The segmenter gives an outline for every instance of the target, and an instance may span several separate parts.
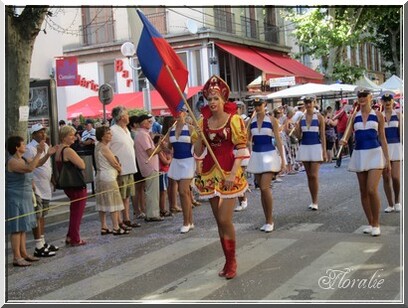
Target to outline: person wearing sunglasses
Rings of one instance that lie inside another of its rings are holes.
[[[389,206],[385,209],[385,213],[397,212],[401,212],[400,193],[400,165],[402,158],[402,151],[400,135],[400,126],[402,115],[401,113],[397,112],[393,109],[394,103],[394,93],[387,91],[382,93],[381,97],[381,101],[383,108],[384,126],[391,166],[391,174],[386,172],[384,168],[383,177],[383,185]]]
[[[390,161],[384,127],[384,118],[381,112],[371,109],[372,94],[370,89],[361,87],[357,87],[356,92],[358,99],[358,104],[359,110],[351,120],[353,124],[355,139],[355,148],[350,159],[348,170],[356,173],[358,180],[360,191],[362,207],[369,223],[368,227],[364,228],[363,233],[378,236],[381,234],[379,221],[380,207],[380,199],[378,189],[379,182],[383,171],[389,173],[390,169]],[[352,132],[350,129],[340,142],[341,145],[346,145],[346,141]]]
[[[326,148],[325,125],[325,121],[322,115],[315,110],[316,97],[311,95],[301,97],[305,106],[305,111],[299,123],[297,123],[295,131],[297,138],[301,140],[296,160],[301,161],[305,169],[307,175],[308,185],[311,196],[312,202],[307,208],[311,210],[318,210],[319,172],[321,162],[327,161]]]
[[[281,171],[285,171],[286,167],[283,150],[278,121],[274,116],[270,116],[266,114],[266,101],[260,99],[256,99],[253,103],[256,114],[250,123],[248,140],[252,141],[252,152],[248,164],[247,171],[254,174],[256,181],[259,186],[261,193],[261,201],[265,217],[265,222],[259,229],[267,233],[274,231],[274,225],[272,212],[273,210],[273,200],[270,185],[273,177]],[[277,150],[272,142],[273,135],[275,139]]]

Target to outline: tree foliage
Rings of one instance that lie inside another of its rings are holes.
[[[389,7],[376,7],[371,9],[373,18],[369,19],[367,25],[370,35],[370,39],[375,46],[381,51],[385,61],[384,66],[391,74],[395,74],[401,77],[400,67],[401,47],[401,21],[402,7],[396,6]]]
[[[324,72],[327,78],[333,81],[338,80],[347,83],[351,83],[360,78],[364,72],[364,68],[352,66],[345,56],[347,46],[354,47],[358,44],[366,42],[375,42],[375,45],[386,55],[385,46],[390,43],[389,36],[399,23],[399,17],[394,19],[393,23],[390,22],[389,15],[395,13],[396,7],[370,7],[364,6],[354,7],[323,7],[310,9],[305,14],[297,14],[292,8],[284,11],[283,17],[293,23],[295,28],[292,34],[297,40],[298,44],[303,47],[302,51],[298,54],[306,54],[310,55],[316,59],[321,59]]]

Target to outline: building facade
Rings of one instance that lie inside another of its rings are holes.
[[[280,16],[279,8],[272,6],[233,7],[229,6],[205,7],[162,7],[141,7],[143,13],[170,44],[185,64],[189,72],[188,87],[199,87],[213,74],[218,74],[230,84],[232,98],[241,100],[255,93],[279,91],[283,85],[273,82],[277,79],[286,78],[293,84],[300,84],[308,82],[324,83],[324,76],[314,71],[319,66],[318,61],[303,60],[307,66],[289,57],[296,45],[288,36],[288,27]],[[148,86],[142,72],[137,69],[138,65],[137,59],[133,59],[133,66],[121,52],[121,46],[126,42],[133,42],[136,46],[143,26],[134,7],[63,7],[54,22],[49,24],[49,33],[53,30],[58,33],[58,39],[52,41],[52,45],[60,47],[49,59],[60,57],[76,57],[78,65],[79,84],[74,86],[58,87],[57,92],[60,118],[67,118],[64,108],[98,95],[99,86],[108,82],[117,94],[140,92]],[[366,63],[367,67],[380,68],[378,53],[371,49],[359,49],[359,53],[348,52],[346,56],[357,63]],[[41,43],[41,34],[35,48],[49,49],[50,41]],[[191,104],[198,100],[201,93],[196,93],[191,99]],[[369,53],[371,57],[360,58],[361,51]],[[53,67],[47,69],[55,72],[55,62]],[[248,87],[249,83],[255,86]]]

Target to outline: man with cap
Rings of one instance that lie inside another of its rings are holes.
[[[159,159],[157,153],[149,159],[149,158],[155,149],[155,144],[149,132],[152,126],[152,115],[148,114],[143,114],[138,117],[137,122],[139,125],[134,141],[134,147],[141,174],[145,179],[146,212],[146,216],[145,221],[150,222],[163,221],[163,217],[160,216],[160,207],[159,198],[160,194],[159,169]]]
[[[85,162],[86,168],[84,172],[85,176],[85,180],[87,183],[92,182],[92,189],[94,193],[94,170],[96,170],[96,163],[94,153],[95,150],[96,134],[95,128],[93,126],[93,122],[90,118],[85,121],[85,128],[81,135],[80,148],[78,152],[78,156],[79,154]]]
[[[297,103],[297,111],[296,111],[294,116],[292,118],[292,122],[296,124],[303,115],[305,111],[305,106],[303,100],[302,100]]]
[[[45,143],[46,137],[46,127],[39,123],[33,125],[30,130],[32,141],[27,145],[24,157],[28,159],[33,159],[37,153],[37,147],[40,143],[44,143],[45,149],[41,156],[38,166],[33,172],[33,176],[34,188],[37,206],[36,209],[37,227],[33,229],[33,234],[35,242],[35,247],[34,256],[39,257],[47,257],[54,256],[56,251],[59,249],[56,245],[48,244],[45,240],[45,222],[44,217],[47,215],[53,189],[51,181],[52,175],[52,168],[50,158],[57,150],[58,146],[50,147]]]
[[[81,144],[84,146],[94,145],[96,140],[95,129],[93,126],[93,122],[91,119],[87,119],[85,123],[86,123],[85,129],[82,133],[81,140]]]
[[[346,111],[346,107],[348,102],[345,98],[340,101],[336,101],[336,106],[340,107],[339,108],[335,113],[333,117],[334,121],[336,118],[338,121],[336,126],[337,136],[337,140],[341,140],[342,139],[345,132],[348,120],[348,116]],[[348,146],[350,157],[352,153],[352,147],[353,139],[350,135],[348,142]],[[335,168],[339,168],[341,166],[342,160],[342,153],[340,153],[340,155],[336,161]]]
[[[400,212],[402,208],[400,201],[400,168],[402,157],[402,148],[400,134],[400,130],[402,118],[402,114],[393,110],[394,100],[394,93],[390,91],[381,92],[381,101],[383,108],[384,126],[391,166],[391,174],[384,170],[383,175],[383,183],[384,189],[387,199],[389,205],[385,210],[386,213],[396,212]]]

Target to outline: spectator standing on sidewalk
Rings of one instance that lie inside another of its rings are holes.
[[[159,178],[160,184],[159,183],[160,191],[159,203],[160,205],[160,217],[171,217],[174,215],[170,211],[166,209],[167,194],[168,184],[168,173],[173,156],[167,142],[167,140],[163,140],[161,144],[161,150],[158,154],[159,158],[159,168],[160,174]],[[153,139],[155,146],[159,146],[158,145],[162,136],[156,134]]]
[[[110,148],[113,153],[119,160],[122,167],[122,171],[118,178],[118,183],[123,202],[124,208],[122,212],[122,219],[120,222],[120,227],[125,230],[129,231],[133,228],[142,226],[136,222],[132,223],[130,219],[130,197],[135,194],[134,181],[134,175],[137,171],[134,147],[134,142],[127,126],[129,123],[129,117],[128,112],[124,106],[118,106],[112,109],[112,117],[115,123],[111,126],[112,138],[110,144]]]
[[[143,219],[146,217],[145,213],[146,209],[145,198],[145,184],[143,176],[141,174],[138,160],[135,152],[137,171],[134,175],[134,180],[135,194],[131,196],[132,202],[134,219]],[[139,125],[137,122],[138,116],[134,115],[129,118],[129,122],[128,127],[130,131],[132,138],[134,142],[136,136]]]
[[[159,159],[157,154],[153,155],[149,160],[149,158],[155,149],[154,143],[149,132],[152,126],[151,115],[143,114],[138,117],[137,121],[139,124],[134,142],[134,147],[137,159],[138,160],[141,174],[145,179],[146,211],[146,215],[145,222],[163,221],[163,217],[160,216],[160,211],[159,198],[160,194],[159,179]]]
[[[336,101],[336,106],[338,110],[334,114],[333,118],[338,120],[336,127],[337,135],[337,140],[339,141],[342,139],[345,132],[348,120],[349,116],[348,118],[346,107],[348,103],[346,99],[344,99],[340,101]],[[350,156],[351,156],[352,152],[352,148],[353,140],[352,135],[350,135],[347,144]],[[342,160],[342,153],[340,153],[340,155],[336,161],[336,163],[335,168],[339,168],[341,166]],[[340,105],[341,103],[341,107],[340,109]]]
[[[44,150],[44,142],[41,142],[37,149],[37,153],[31,161],[26,160],[23,156],[26,150],[26,146],[23,138],[19,136],[10,136],[7,140],[7,149],[9,156],[6,163],[6,207],[5,209],[7,222],[6,225],[6,232],[10,235],[10,239],[13,256],[13,266],[22,267],[30,266],[32,261],[39,261],[39,258],[28,254],[26,248],[26,232],[31,230],[36,227],[36,218],[34,212],[32,178],[33,180],[32,171],[39,165],[40,157]]]
[[[85,241],[81,240],[80,235],[80,227],[87,200],[87,186],[81,187],[65,188],[64,192],[70,200],[70,211],[69,226],[65,242],[68,245],[75,246],[86,245]],[[60,172],[64,162],[71,162],[74,167],[84,171],[86,166],[84,161],[71,147],[75,140],[76,129],[71,126],[63,126],[60,131],[60,143],[57,151],[55,154],[55,160],[58,171]]]
[[[127,234],[130,232],[119,227],[120,212],[124,209],[122,198],[119,191],[119,187],[117,182],[117,178],[121,171],[121,165],[110,149],[109,144],[112,138],[112,134],[110,128],[106,126],[101,126],[96,129],[96,137],[98,142],[95,147],[95,159],[97,168],[96,181],[96,190],[98,194],[96,196],[96,208],[99,212],[99,216],[101,223],[101,235],[113,234],[114,235],[122,235]],[[108,228],[106,220],[106,212],[110,213],[113,231]]]
[[[33,172],[33,178],[35,185],[35,194],[37,202],[36,217],[37,215],[37,227],[33,229],[33,235],[35,243],[35,248],[34,255],[37,257],[47,257],[55,255],[55,253],[60,248],[45,241],[45,221],[44,217],[47,215],[52,195],[53,186],[51,182],[52,176],[52,169],[50,157],[57,151],[58,146],[50,147],[45,143],[46,137],[46,127],[40,124],[34,124],[30,130],[32,138],[31,142],[27,146],[24,155],[25,159],[32,160],[37,154],[37,148],[40,142],[44,141],[44,151],[41,155],[41,162]]]

